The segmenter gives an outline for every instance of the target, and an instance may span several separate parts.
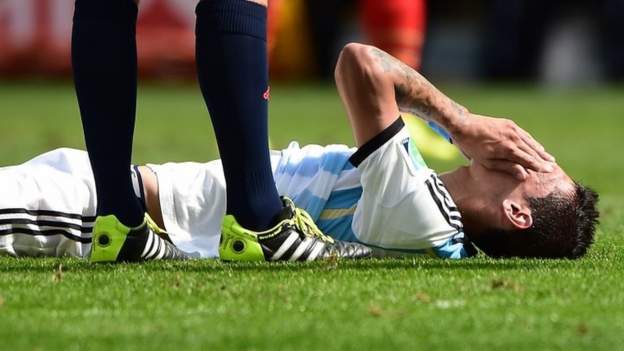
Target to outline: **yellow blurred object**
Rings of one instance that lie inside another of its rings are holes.
[[[304,0],[286,0],[275,4],[279,7],[276,11],[275,16],[276,25],[275,32],[276,37],[271,48],[271,61],[270,66],[272,78],[281,77],[295,78],[309,75],[311,71],[312,61],[311,63],[312,50],[308,43],[309,34],[307,30],[307,20],[304,14]]]
[[[403,118],[407,126],[411,136],[425,159],[430,158],[434,158],[445,161],[453,160],[461,155],[455,146],[451,144],[446,140],[442,138],[430,128],[428,127],[426,123],[416,116],[409,114],[402,114]]]

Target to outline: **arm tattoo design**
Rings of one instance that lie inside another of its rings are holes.
[[[457,118],[463,118],[466,114],[466,109],[445,96],[421,75],[416,71],[402,62],[383,51],[375,47],[371,47],[370,52],[384,72],[392,76],[394,81],[395,98],[400,110],[418,115],[423,119],[441,122],[447,114],[452,113]]]

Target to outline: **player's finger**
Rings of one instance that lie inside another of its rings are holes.
[[[508,161],[518,164],[523,167],[529,169],[533,170],[537,172],[552,172],[552,167],[549,163],[544,161],[540,162],[537,158],[530,154],[531,150],[527,146],[520,143],[504,157]],[[526,150],[530,152],[524,151]]]
[[[528,177],[528,173],[525,168],[518,164],[507,160],[495,159],[497,160],[491,160],[487,162],[484,166],[489,169],[502,172],[509,174],[513,176],[520,181],[524,181]]]
[[[523,142],[522,142],[517,145],[519,150],[523,152],[517,152],[519,157],[527,159],[527,163],[517,162],[524,166],[529,168],[535,171],[548,173],[553,171],[554,167],[552,162],[544,160],[531,146]]]
[[[535,150],[543,160],[551,162],[555,162],[555,157],[547,152],[543,146],[532,137],[529,133],[522,129],[520,129],[520,135],[522,140],[527,144],[534,150]]]

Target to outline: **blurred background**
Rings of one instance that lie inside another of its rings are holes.
[[[556,85],[570,85],[621,81],[624,77],[624,25],[624,0],[565,1],[561,0],[472,0],[271,0],[269,34],[272,78],[285,80],[329,78],[340,46],[349,41],[360,41],[376,44],[432,78],[452,81],[513,80],[539,82]],[[69,78],[69,53],[73,0],[0,0],[0,74],[3,78],[42,77]],[[194,7],[197,1],[185,0],[142,0],[138,28],[140,67],[142,76],[154,78],[194,79]]]
[[[624,181],[613,181],[613,175],[624,172],[623,158],[618,152],[624,131],[624,90],[621,83],[624,78],[624,0],[565,1],[558,0],[269,0],[269,50],[271,75],[270,134],[272,148],[283,148],[292,140],[308,143],[353,143],[351,133],[331,79],[334,63],[342,45],[352,40],[377,45],[419,70],[446,93],[475,113],[512,118],[544,144],[573,176],[612,194],[624,195]],[[74,0],[0,0],[0,166],[21,162],[38,154],[60,146],[85,148],[71,75],[69,51]],[[218,157],[211,125],[195,79],[194,48],[194,10],[197,0],[141,0],[137,31],[140,81],[133,160],[137,163],[190,160],[201,161]],[[410,126],[431,167],[447,169],[465,161],[452,146],[410,117]]]

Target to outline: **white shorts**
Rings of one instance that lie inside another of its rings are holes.
[[[20,165],[0,168],[0,255],[9,255],[19,257],[58,256],[87,257],[90,252],[92,230],[95,218],[97,202],[95,186],[87,152],[66,148],[61,148],[40,155]],[[191,162],[148,166],[158,175],[160,203],[166,228],[172,241],[183,250],[201,257],[217,258],[220,228],[226,205],[225,184],[221,164],[218,160],[203,164]],[[143,204],[141,178],[136,166],[132,166],[131,173],[135,192]],[[280,157],[280,152],[272,154],[272,164],[278,164]]]
[[[0,169],[0,253],[15,256],[71,256],[82,257],[90,251],[91,233],[95,214],[96,198],[92,173],[86,152],[69,149],[57,149],[41,155],[23,164]]]

